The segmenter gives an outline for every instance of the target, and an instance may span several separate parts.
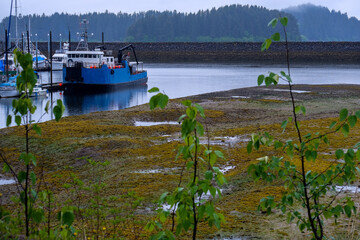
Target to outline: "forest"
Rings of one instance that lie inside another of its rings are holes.
[[[356,31],[356,29],[360,29],[360,23],[358,19],[354,17],[350,17],[345,13],[341,13],[340,11],[330,10],[325,7],[317,6],[310,4],[305,4],[297,7],[289,8],[284,10],[284,11],[293,15],[297,19],[299,27],[300,32],[304,41],[360,41],[360,31]]]
[[[108,11],[101,13],[96,12],[77,15],[65,13],[58,13],[48,16],[44,14],[40,15],[20,15],[18,19],[18,32],[24,33],[29,29],[33,41],[48,41],[49,31],[52,31],[53,41],[67,40],[70,31],[72,41],[78,41],[81,31],[80,22],[83,18],[89,20],[88,30],[90,42],[101,41],[103,31],[105,35],[105,41],[110,42],[128,41],[135,42],[255,42],[263,41],[270,31],[266,23],[280,14],[289,18],[288,32],[290,41],[360,41],[360,32],[352,31],[359,28],[360,24],[359,20],[353,17],[349,18],[346,13],[337,12],[324,7],[307,4],[285,9],[281,12],[277,10],[270,10],[264,7],[247,5],[232,5],[200,11],[193,13],[184,13],[175,11],[152,11],[133,13],[112,13]],[[0,21],[0,39],[4,39],[5,30],[8,26],[9,17]],[[15,38],[15,21],[12,17],[11,32],[11,38]]]

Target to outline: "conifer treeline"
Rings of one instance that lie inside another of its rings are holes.
[[[310,4],[305,4],[295,7],[289,8],[284,10],[297,18],[299,25],[299,29],[302,36],[303,40],[308,41],[360,41],[360,22],[357,18],[353,17],[349,18],[347,14],[339,11],[332,10],[332,11],[325,7],[317,6]]]
[[[284,9],[286,13],[275,10],[269,10],[263,7],[244,5],[232,5],[208,10],[199,11],[196,13],[182,13],[175,11],[150,11],[130,14],[120,12],[116,14],[107,11],[103,13],[91,13],[78,15],[63,13],[56,13],[50,16],[42,15],[30,15],[19,17],[18,24],[19,32],[25,32],[29,27],[29,18],[32,41],[36,41],[35,32],[39,41],[47,41],[50,29],[53,35],[53,41],[59,41],[61,36],[62,41],[67,41],[70,30],[72,41],[79,41],[80,23],[81,19],[89,19],[88,29],[89,35],[89,41],[101,41],[101,32],[105,33],[105,41],[109,42],[118,41],[169,42],[198,41],[202,42],[235,41],[262,41],[274,31],[266,24],[273,18],[280,15],[289,17],[289,24],[288,29],[289,39],[293,41],[307,40],[314,41],[360,41],[360,22],[355,18],[348,18],[346,14],[328,10],[327,8],[310,5],[302,5],[295,8]],[[0,24],[0,38],[4,40],[4,32],[8,25],[8,18],[4,18]],[[11,30],[11,38],[15,38],[15,22],[13,18]]]

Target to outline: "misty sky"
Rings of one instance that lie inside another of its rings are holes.
[[[201,9],[208,9],[210,8],[233,4],[246,4],[263,6],[270,9],[280,9],[301,4],[310,2],[314,4],[328,7],[329,9],[348,13],[348,16],[354,16],[360,19],[360,0],[240,0],[236,1],[232,0],[127,0],[107,0],[103,1],[99,0],[30,0],[18,0],[19,9],[18,12],[24,15],[36,13],[49,15],[55,12],[79,13],[96,12],[104,12],[105,10],[116,13],[120,11],[130,13],[151,10],[157,10],[161,11],[166,10],[176,10],[180,12],[195,12]],[[10,15],[10,4],[11,0],[0,0],[0,20]]]

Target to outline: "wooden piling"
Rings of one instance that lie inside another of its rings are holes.
[[[27,49],[29,54],[31,54],[30,51],[30,40],[29,31],[27,31]]]
[[[52,32],[50,31],[49,35],[50,33],[50,73],[51,87],[53,84],[53,78],[52,63]]]
[[[9,71],[8,56],[8,41],[7,36],[8,34],[6,28],[5,30],[5,55],[6,67],[5,65],[6,69],[6,79],[7,83],[9,79]]]

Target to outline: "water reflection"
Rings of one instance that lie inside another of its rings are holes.
[[[114,90],[104,91],[100,93],[94,93],[82,94],[78,93],[74,94],[65,92],[63,98],[64,105],[67,110],[67,115],[75,115],[84,114],[92,112],[114,110],[118,110],[141,104],[145,103],[147,100],[147,85],[141,85],[139,86],[125,87]]]
[[[176,98],[205,93],[228,90],[238,88],[257,86],[257,78],[259,74],[265,74],[270,71],[279,73],[280,71],[284,70],[283,66],[273,65],[262,65],[256,66],[252,65],[232,64],[201,64],[188,63],[184,64],[147,64],[144,68],[148,70],[149,81],[148,82],[148,88],[157,87],[163,91],[171,98]],[[64,116],[83,114],[98,111],[116,110],[134,106],[148,102],[152,94],[146,94],[147,88],[143,86],[136,88],[126,88],[104,93],[99,93],[83,95],[77,94],[68,95],[61,92],[50,94],[46,97],[42,97],[34,98],[33,100],[38,109],[33,120],[37,120],[42,114],[47,101],[52,100],[62,99],[66,107]],[[354,84],[359,84],[360,67],[357,65],[314,65],[308,66],[302,65],[292,68],[292,78],[295,84],[337,84],[341,83]],[[7,114],[11,113],[11,99],[0,99],[0,128],[5,127]],[[50,72],[40,72],[40,83],[50,83]],[[54,83],[62,81],[62,71],[54,71],[52,78]],[[44,121],[52,119],[53,115],[46,115],[41,119]],[[246,96],[233,96],[233,98],[246,98]]]
[[[64,116],[79,115],[98,111],[117,110],[126,108],[145,103],[147,102],[147,85],[139,85],[141,86],[125,87],[99,93],[86,94],[57,92],[49,93],[45,96],[41,96],[32,98],[33,103],[37,108],[36,112],[32,115],[32,119],[36,122],[41,121],[41,122],[55,119],[52,112],[46,113],[44,109],[48,101],[52,102],[54,107],[57,99],[61,99],[65,106]],[[9,114],[12,115],[12,104],[13,98],[4,98],[0,100],[0,128],[6,127],[6,119]],[[15,126],[14,121],[11,126]]]

